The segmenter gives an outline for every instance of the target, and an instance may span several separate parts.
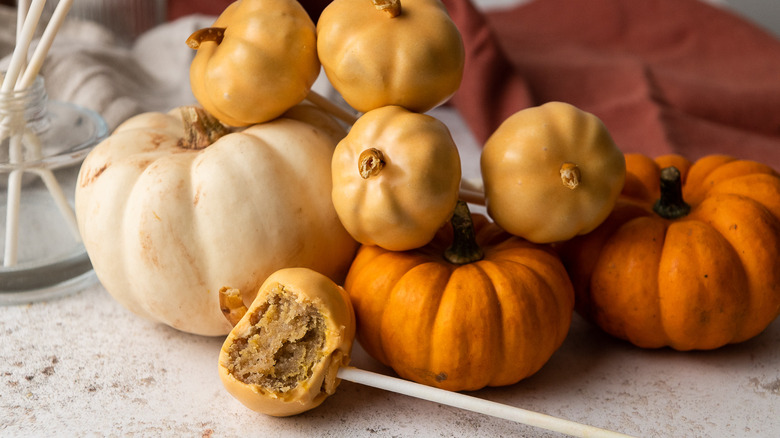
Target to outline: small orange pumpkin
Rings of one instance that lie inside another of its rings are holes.
[[[780,175],[765,164],[723,156],[708,156],[692,163],[677,154],[654,159],[634,154],[626,157],[627,173],[625,186],[614,210],[604,223],[590,234],[578,237],[563,245],[561,253],[577,292],[577,310],[610,334],[646,348],[669,346],[677,350],[710,349],[747,340],[762,332],[780,313]]]
[[[513,384],[539,370],[562,343],[570,326],[574,302],[573,289],[562,263],[548,248],[508,234],[479,214],[470,216],[464,202],[459,202],[452,220],[453,227],[445,226],[427,246],[413,250],[397,253],[374,246],[362,246],[344,283],[354,306],[358,323],[358,341],[371,356],[394,369],[400,376],[424,384],[455,391]]]

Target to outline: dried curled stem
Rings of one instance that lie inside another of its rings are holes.
[[[358,161],[358,169],[362,178],[367,179],[372,176],[378,175],[385,165],[385,159],[383,154],[380,150],[373,148],[365,149],[359,156]]]
[[[231,131],[225,126],[215,117],[200,107],[194,106],[186,106],[180,108],[182,119],[184,123],[185,135],[182,139],[180,139],[178,145],[183,148],[197,150],[207,147],[223,136],[228,134]]]
[[[560,169],[560,174],[563,185],[573,190],[577,188],[580,185],[582,178],[581,172],[579,168],[576,164],[568,162],[564,162]]]
[[[372,0],[374,5],[377,10],[384,12],[391,18],[399,16],[402,12],[400,0]]]
[[[222,287],[219,291],[219,300],[220,310],[231,325],[234,326],[238,323],[248,310],[242,299],[240,290],[234,288]]]
[[[208,28],[200,29],[191,34],[186,41],[186,43],[190,48],[198,50],[203,42],[211,41],[217,44],[220,44],[224,38],[225,28],[215,27],[210,27]]]

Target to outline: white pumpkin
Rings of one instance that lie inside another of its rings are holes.
[[[145,113],[129,119],[89,154],[82,165],[77,186],[75,205],[80,232],[97,276],[109,293],[130,311],[189,333],[204,335],[225,335],[232,328],[220,311],[218,291],[225,286],[246,291],[245,298],[249,304],[264,280],[272,273],[284,267],[308,267],[341,282],[358,246],[340,223],[331,201],[331,157],[336,144],[346,133],[334,120],[312,106],[297,106],[279,119],[225,135],[200,150],[184,147],[187,132],[197,132],[185,129],[180,108],[167,113]],[[204,130],[213,132],[207,123]]]

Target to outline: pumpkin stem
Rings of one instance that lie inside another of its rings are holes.
[[[397,17],[402,12],[401,8],[401,4],[400,0],[372,0],[374,5],[377,10],[385,12],[391,18]]]
[[[683,200],[682,193],[682,188],[681,175],[678,169],[673,166],[661,169],[660,182],[660,188],[661,194],[660,198],[654,205],[653,209],[657,214],[666,219],[676,219],[687,215],[692,207]]]
[[[576,164],[568,162],[564,162],[559,170],[561,178],[563,185],[573,190],[578,187],[581,182],[582,177],[581,172],[579,168]]]
[[[360,174],[363,179],[367,179],[372,176],[376,176],[381,171],[385,165],[385,161],[383,153],[379,150],[374,148],[365,149],[359,156],[358,161],[358,166]]]
[[[224,38],[225,28],[215,27],[210,27],[208,28],[200,29],[191,34],[186,40],[186,44],[191,48],[197,50],[203,42],[211,41],[217,44],[220,44]]]
[[[244,303],[239,289],[223,287],[219,291],[219,300],[220,310],[231,325],[234,326],[238,323],[248,310]]]
[[[185,131],[185,135],[178,143],[179,147],[197,150],[202,149],[212,144],[221,137],[229,133],[229,129],[222,124],[218,119],[206,111],[202,108],[194,106],[187,106],[180,109]]]
[[[484,256],[484,252],[478,245],[476,241],[476,236],[470,211],[466,202],[458,199],[451,221],[453,232],[453,243],[445,252],[444,256],[447,261],[453,264],[460,265],[471,263],[481,260]]]

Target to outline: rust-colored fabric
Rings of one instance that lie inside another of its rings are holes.
[[[167,6],[168,12],[168,19],[173,20],[189,14],[219,15],[229,4],[236,0],[168,0]],[[332,0],[299,0],[312,18],[316,22],[322,10]]]
[[[713,153],[724,153],[764,162],[780,170],[780,40],[736,15],[697,0],[534,0],[509,9],[480,13],[469,0],[443,0],[463,37],[467,53],[464,77],[461,87],[450,102],[461,114],[480,143],[507,117],[520,109],[554,100],[565,101],[600,116],[624,152],[639,152],[652,156],[675,152],[692,159]],[[230,0],[170,0],[170,18],[193,12],[218,14]],[[329,0],[300,0],[315,20]]]
[[[484,141],[500,122],[517,110],[555,100],[566,101],[599,116],[607,126],[620,148],[626,152],[639,152],[652,156],[675,152],[692,159],[713,153],[724,153],[764,162],[780,170],[780,40],[731,13],[695,0],[537,0],[508,10],[491,11],[480,18],[466,0],[444,0],[461,31],[468,51],[466,77],[451,104],[460,109],[479,141]],[[490,108],[483,115],[473,115],[480,108]]]

